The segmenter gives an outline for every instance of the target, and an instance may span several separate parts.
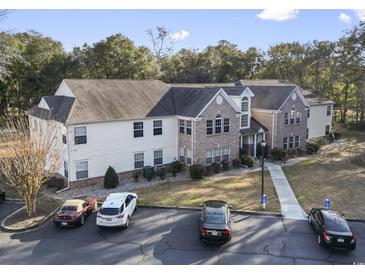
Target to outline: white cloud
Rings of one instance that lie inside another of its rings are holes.
[[[351,17],[348,15],[344,13],[342,13],[339,15],[339,19],[343,22],[346,23],[350,23],[351,21]]]
[[[190,35],[190,33],[189,32],[185,30],[181,30],[181,31],[174,33],[170,34],[171,39],[177,41],[181,41],[187,39]]]
[[[258,17],[263,20],[283,21],[284,21],[297,18],[297,13],[298,15],[299,11],[295,9],[282,9],[278,10],[274,9],[265,9],[260,13],[256,15]]]
[[[355,13],[360,21],[365,21],[365,10],[354,10]]]

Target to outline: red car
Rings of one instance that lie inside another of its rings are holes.
[[[59,211],[55,214],[54,219],[54,224],[58,227],[62,227],[82,225],[84,224],[87,217],[91,215],[93,211],[97,209],[97,201],[95,197],[85,197],[76,199],[68,200],[64,203]]]

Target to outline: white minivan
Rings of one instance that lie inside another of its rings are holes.
[[[138,196],[134,193],[124,192],[122,193],[113,193],[108,195],[106,199],[103,203],[97,215],[96,221],[96,225],[102,227],[122,227],[127,228],[129,225],[130,219],[132,215],[137,208]]]

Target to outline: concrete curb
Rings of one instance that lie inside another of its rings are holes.
[[[170,206],[166,206],[146,205],[138,205],[138,207],[143,208],[161,209],[174,210],[180,210],[197,211],[201,211],[201,208],[197,207],[188,207]],[[263,216],[278,217],[282,217],[284,216],[280,213],[270,212],[250,211],[232,210],[231,209],[231,213],[249,215]]]
[[[3,220],[0,225],[1,229],[6,232],[12,232],[10,233],[18,232],[22,232],[36,228],[40,227],[42,225],[50,219],[59,209],[59,207],[58,207],[48,215],[38,222],[30,226],[24,228],[14,229],[10,227],[5,225],[5,222],[11,217],[22,210],[26,208],[25,207],[24,205],[23,207],[15,211],[9,215],[5,218]]]

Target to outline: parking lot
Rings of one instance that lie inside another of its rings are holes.
[[[365,263],[365,223],[349,223],[357,237],[358,245],[356,251],[348,252],[326,249],[317,245],[316,238],[307,222],[303,221],[282,220],[281,218],[240,215],[233,215],[233,236],[230,242],[222,246],[209,246],[200,242],[198,236],[199,212],[183,210],[165,210],[140,208],[133,217],[130,226],[127,230],[119,229],[98,229],[95,224],[95,213],[91,216],[83,227],[60,229],[56,228],[51,222],[37,229],[22,233],[12,233],[0,232],[0,264],[342,264]],[[7,202],[0,206],[0,220],[11,212],[21,206]]]

